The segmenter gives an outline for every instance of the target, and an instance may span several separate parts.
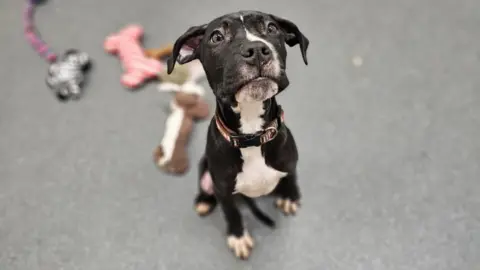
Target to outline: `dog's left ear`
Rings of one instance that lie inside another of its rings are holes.
[[[180,64],[184,64],[189,62],[198,58],[198,49],[199,47],[207,26],[207,24],[202,25],[190,27],[186,32],[177,39],[173,47],[172,54],[169,58],[167,62],[167,72],[169,75],[173,71],[176,61]],[[181,56],[180,53],[181,49],[186,47],[192,50],[191,54],[185,56]]]
[[[285,34],[285,42],[291,47],[295,46],[295,45],[299,44],[302,56],[305,64],[308,65],[308,61],[306,55],[309,44],[309,40],[299,29],[296,24],[286,19],[270,14],[270,15],[278,24]]]

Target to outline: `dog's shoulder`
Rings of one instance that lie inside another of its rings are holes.
[[[298,151],[295,140],[289,128],[284,124],[278,134],[276,138],[269,143],[263,146],[263,150],[265,158],[266,163],[270,166],[276,169],[287,172],[292,172],[295,168],[299,158]]]

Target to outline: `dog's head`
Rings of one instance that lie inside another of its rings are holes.
[[[216,18],[209,23],[198,26],[191,27],[182,35],[175,42],[172,54],[168,61],[168,73],[172,72],[176,62],[184,64],[196,59],[199,59],[203,66],[209,83],[216,97],[222,102],[232,104],[239,102],[262,101],[272,97],[285,89],[289,83],[285,70],[287,53],[285,44],[291,46],[299,45],[304,62],[308,64],[306,54],[309,41],[293,22],[273,15],[255,11],[241,11]],[[179,55],[182,48],[188,47],[192,49],[188,55]]]

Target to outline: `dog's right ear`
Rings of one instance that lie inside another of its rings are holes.
[[[198,50],[202,38],[205,33],[207,27],[207,23],[203,25],[190,27],[186,32],[177,39],[173,47],[172,53],[171,57],[167,60],[167,73],[170,74],[173,70],[176,62],[178,61],[179,64],[184,64],[198,58]],[[183,46],[190,48],[192,50],[191,54],[185,56],[181,56],[180,52]]]

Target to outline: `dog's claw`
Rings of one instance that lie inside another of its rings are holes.
[[[227,243],[230,249],[234,252],[236,257],[242,259],[246,259],[249,257],[252,247],[253,249],[254,243],[252,237],[245,231],[242,237],[237,237],[233,235],[228,236],[227,241]]]
[[[277,199],[276,204],[277,208],[278,208],[286,215],[295,215],[298,210],[299,206],[299,202],[293,201],[292,201],[289,199]]]

